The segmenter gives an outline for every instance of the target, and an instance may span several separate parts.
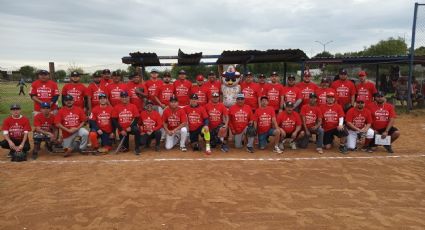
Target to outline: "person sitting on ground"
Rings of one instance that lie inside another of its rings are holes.
[[[22,115],[21,114],[21,108],[19,104],[14,104],[10,106],[11,115],[4,120],[2,127],[3,132],[4,140],[0,142],[0,146],[5,149],[10,149],[8,156],[11,157],[11,161],[15,161],[17,162],[22,161],[26,161],[27,157],[27,154],[30,149],[30,145],[28,137],[28,134],[31,130],[29,119]]]

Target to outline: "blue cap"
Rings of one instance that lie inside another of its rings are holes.
[[[99,93],[98,97],[101,98],[107,98],[106,94],[104,93]]]
[[[73,100],[73,96],[68,94],[64,96],[63,99],[65,101]]]
[[[120,97],[128,97],[129,95],[127,91],[121,91],[120,93]]]
[[[244,94],[240,93],[238,94],[237,95],[237,99],[244,99]]]
[[[41,102],[43,103],[40,103],[40,107],[43,108],[50,108],[51,107],[49,103],[45,102]]]

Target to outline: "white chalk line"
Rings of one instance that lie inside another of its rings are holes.
[[[39,164],[56,164],[79,163],[129,163],[152,162],[185,161],[189,162],[206,161],[272,161],[300,161],[307,160],[305,161],[324,160],[334,160],[371,159],[390,159],[413,158],[418,158],[425,157],[425,154],[417,154],[413,155],[398,155],[376,156],[337,156],[309,157],[293,157],[271,158],[161,158],[139,159],[118,159],[86,160],[38,160],[28,161],[24,163]],[[0,164],[14,163],[16,162],[4,161],[0,161]]]

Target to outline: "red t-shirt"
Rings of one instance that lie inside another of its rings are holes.
[[[185,113],[186,111],[188,121],[189,131],[193,131],[197,129],[204,124],[204,120],[208,118],[208,115],[204,107],[198,105],[197,107],[191,107],[190,105],[185,107],[184,108]]]
[[[314,93],[318,88],[318,87],[315,83],[311,82],[307,83],[303,82],[299,82],[301,83],[296,84],[296,88],[297,87],[300,89],[303,100],[301,104],[301,105],[305,105],[309,103],[309,97],[310,93]]]
[[[365,101],[366,104],[371,103],[373,98],[373,94],[377,93],[377,88],[376,90],[375,84],[369,81],[367,81],[363,83],[359,82],[356,86],[357,99],[361,99]]]
[[[87,118],[82,108],[73,106],[72,108],[64,107],[61,108],[58,112],[55,117],[55,124],[61,124],[68,129],[80,126],[81,123],[86,122]],[[62,131],[63,138],[69,137],[71,134],[63,130]]]
[[[154,98],[157,94],[157,90],[163,85],[163,81],[160,79],[155,79],[157,80],[150,79],[145,82],[145,85],[148,91],[148,99],[152,101],[153,101],[154,104],[157,105],[157,103]]]
[[[261,96],[266,95],[267,87],[269,87],[270,84],[271,84],[275,85],[273,83],[258,83],[260,90],[259,96]],[[280,85],[283,87],[281,84],[277,83],[274,83]]]
[[[217,127],[222,123],[223,123],[223,117],[228,115],[228,110],[224,105],[223,103],[215,103],[217,104],[211,103],[209,103],[205,105],[205,108],[209,118],[209,128],[212,129],[216,128]]]
[[[344,112],[341,105],[335,103],[331,105],[325,104],[327,105],[321,105],[320,107],[323,117],[323,127],[324,131],[328,131],[337,128],[339,123],[339,119],[340,117],[344,117]]]
[[[73,98],[74,103],[73,106],[84,108],[84,96],[87,96],[87,88],[81,83],[67,83],[69,84],[65,84],[62,89],[62,96],[67,95],[71,95]]]
[[[100,105],[93,108],[89,117],[89,119],[95,121],[99,129],[107,133],[111,133],[113,128],[112,127],[112,119],[113,107],[108,105],[106,106],[100,106]]]
[[[143,95],[147,95],[147,90],[146,86],[142,83],[135,84],[135,83],[131,81],[127,83],[127,87],[130,99],[130,103],[135,104],[138,109],[140,113],[144,108],[144,100],[137,95],[136,93],[136,89],[138,88],[142,88],[143,90]]]
[[[289,114],[285,111],[283,111],[278,114],[277,119],[278,126],[280,127],[284,130],[286,134],[290,134],[294,132],[295,131],[297,126],[301,126],[302,124],[300,116],[297,112],[293,111]]]
[[[318,99],[317,104],[319,105],[323,105],[327,104],[326,99],[326,95],[330,93],[334,93],[336,99],[337,97],[335,89],[331,88],[318,88],[317,90],[316,88],[315,94],[317,95]]]
[[[175,89],[173,84],[172,83],[166,84],[165,83],[161,85],[157,91],[157,95],[156,95],[161,103],[167,106],[168,106],[170,102],[170,98],[174,95],[175,95]]]
[[[56,82],[49,80],[45,82],[44,82],[40,80],[37,80],[32,83],[30,93],[31,96],[36,96],[40,101],[50,103],[53,97],[55,96],[59,96],[59,91]],[[40,111],[40,103],[35,102],[34,105],[34,111]],[[52,104],[51,109],[53,110],[57,108],[56,104]]]
[[[34,116],[34,123],[33,121],[34,127],[39,127],[43,130],[48,132],[52,132],[53,129],[55,116],[53,114],[49,114],[49,116],[47,117],[43,114],[41,113],[39,113]]]
[[[130,127],[131,123],[132,123],[134,118],[136,118],[140,116],[140,114],[137,107],[133,104],[129,103],[125,105],[125,104],[120,103],[113,107],[112,118],[118,118],[118,122],[122,129],[124,130]]]
[[[113,80],[111,78],[107,79],[103,78],[100,80],[100,84],[104,86],[105,87],[111,83],[113,83]]]
[[[396,118],[396,114],[394,108],[391,104],[387,103],[382,104],[384,105],[379,105],[375,102],[376,103],[370,103],[367,108],[371,111],[372,117],[372,128],[376,130],[378,130],[386,128],[389,122],[390,118]]]
[[[256,109],[254,116],[257,123],[257,128],[258,134],[262,134],[268,132],[273,126],[272,122],[272,118],[276,117],[274,108],[270,106],[266,106],[268,107],[260,107]]]
[[[281,109],[280,106],[281,100],[281,96],[284,95],[284,88],[281,84],[277,83],[273,84],[272,82],[271,84],[267,84],[264,89],[263,94],[268,97],[269,102],[268,105],[272,107],[273,107],[274,110],[278,110]]]
[[[311,106],[310,104],[306,104],[301,107],[301,111],[300,112],[301,116],[305,117],[305,121],[307,128],[310,128],[316,125],[316,122],[319,118],[321,121],[322,117],[322,113],[319,107],[320,106]]]
[[[109,97],[109,101],[112,106],[114,106],[120,104],[121,104],[121,102],[120,93],[123,91],[128,91],[127,86],[125,83],[111,83],[107,85],[107,93]]]
[[[285,102],[290,102],[295,103],[297,100],[302,98],[301,92],[300,89],[294,86],[292,87],[287,87],[289,86],[285,87],[284,86],[283,93]]]
[[[189,81],[185,79],[186,80],[176,80],[174,83],[175,90],[177,99],[179,104],[179,106],[184,106],[189,105],[191,88],[192,88],[192,83]]]
[[[346,105],[347,103],[351,103],[351,97],[356,94],[356,90],[355,86],[353,82],[349,80],[341,81],[343,80],[337,80],[332,83],[331,88],[335,89],[336,93],[336,97],[337,103],[341,105],[342,106]]]
[[[243,131],[247,126],[250,121],[253,120],[252,108],[248,105],[244,104],[242,107],[236,104],[232,106],[231,106],[229,110],[229,125],[231,129],[233,134],[239,134],[243,132]]]
[[[23,140],[25,131],[30,132],[31,130],[30,122],[29,122],[28,118],[25,117],[21,115],[19,118],[14,118],[11,116],[7,117],[3,122],[2,129],[4,131],[8,131],[8,134],[11,139],[18,140]]]
[[[257,107],[258,109],[258,98],[260,95],[260,88],[258,84],[253,82],[248,83],[246,82],[242,82],[240,83],[241,89],[241,93],[243,93],[245,98],[245,104],[250,106],[251,108],[255,110]]]
[[[164,111],[162,117],[163,122],[167,124],[168,130],[173,130],[179,126],[181,124],[187,122],[187,118],[186,114],[184,110],[179,108],[175,111],[172,111],[168,106]]]
[[[91,100],[91,107],[93,108],[98,105],[99,105],[99,94],[102,93],[107,95],[107,91],[106,86],[105,86],[101,84],[98,85],[93,82],[89,84],[89,85],[87,88],[87,96],[89,96]]]
[[[361,111],[356,108],[350,108],[347,112],[346,117],[346,121],[351,123],[356,127],[360,129],[364,128],[366,124],[371,124],[372,122],[372,116],[370,111],[366,108],[365,108],[362,110]]]
[[[161,117],[159,113],[158,112],[154,110],[150,112],[149,112],[145,110],[140,113],[140,121],[139,123],[141,124],[140,129],[141,132],[144,133],[151,132],[159,130],[162,126],[163,122]]]
[[[203,86],[203,85],[200,87],[198,85],[192,86],[190,95],[195,94],[197,94],[198,98],[198,103],[200,106],[204,106],[207,102],[207,92]]]
[[[201,88],[203,88],[206,93],[207,97],[207,101],[210,102],[211,102],[212,96],[213,93],[217,93],[220,94],[221,92],[221,84],[220,82],[216,80],[217,81],[211,82],[212,81],[207,81],[207,82],[203,84]]]

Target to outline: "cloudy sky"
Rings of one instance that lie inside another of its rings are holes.
[[[19,67],[27,64],[46,69],[48,61],[55,61],[57,69],[65,69],[70,65],[80,66],[88,70],[105,68],[109,66],[113,69],[121,66],[121,58],[134,51],[154,52],[160,55],[177,55],[177,51],[180,47],[185,53],[200,52],[207,54],[220,54],[223,50],[252,49],[259,50],[297,48],[301,49],[309,56],[321,52],[324,47],[314,41],[326,42],[333,40],[325,48],[332,53],[352,51],[357,51],[388,37],[405,37],[410,44],[411,29],[413,14],[414,0],[277,0],[262,1],[258,0],[121,0],[112,1],[102,0],[67,1],[60,0],[0,0],[0,67],[5,68]]]

